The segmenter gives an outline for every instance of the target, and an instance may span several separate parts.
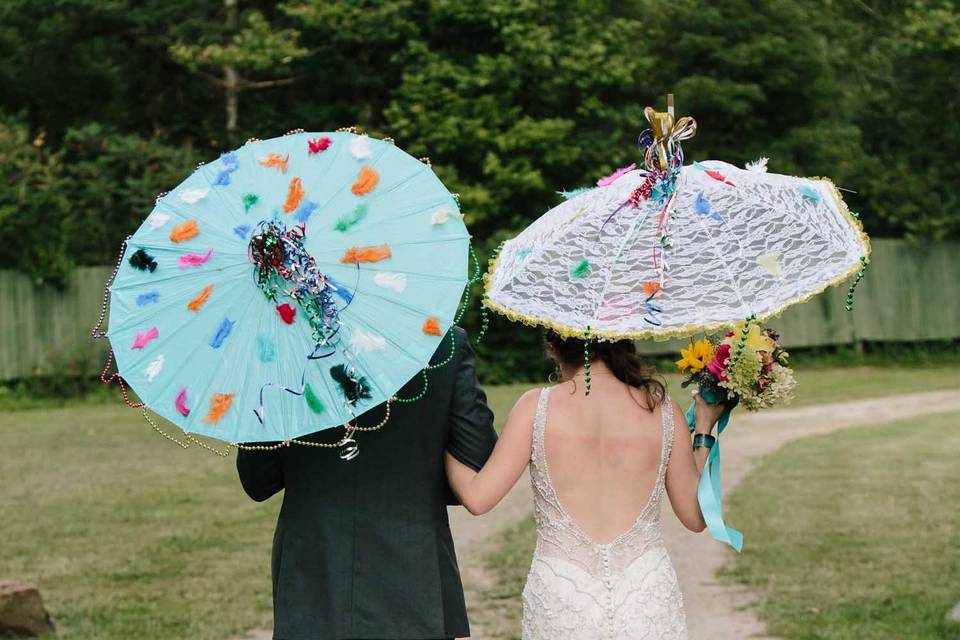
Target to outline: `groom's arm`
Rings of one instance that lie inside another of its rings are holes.
[[[480,470],[490,456],[497,441],[497,436],[494,426],[494,416],[487,404],[486,394],[478,382],[476,374],[476,357],[471,347],[466,332],[459,327],[453,327],[456,333],[457,353],[453,391],[448,418],[449,425],[447,449],[452,456],[465,465],[475,470]]]
[[[284,488],[284,481],[281,460],[282,450],[266,451],[249,451],[238,449],[237,454],[237,469],[242,486],[249,497],[258,502],[266,500]]]

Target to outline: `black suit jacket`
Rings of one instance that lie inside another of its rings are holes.
[[[290,445],[272,453],[238,451],[237,466],[242,486],[251,498],[262,502],[283,489],[284,495],[273,544],[274,637],[278,640],[338,640],[350,638],[432,638],[469,636],[469,630],[461,582],[445,506],[452,495],[444,477],[443,451],[478,470],[489,456],[496,441],[492,415],[475,375],[475,358],[464,330],[454,327],[456,347],[453,359],[444,367],[430,371],[428,394],[413,404],[394,403],[389,423],[379,431],[356,434],[361,453],[353,461],[341,461],[336,450]],[[396,395],[414,397],[423,387],[419,374]],[[360,426],[377,424],[384,414],[381,406],[360,417]],[[442,341],[432,362],[441,362],[451,353],[449,336]],[[331,442],[343,434],[341,427],[313,436]]]

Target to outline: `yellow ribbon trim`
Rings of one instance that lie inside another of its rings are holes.
[[[484,305],[509,319],[529,326],[550,329],[565,338],[583,338],[585,329],[577,328],[546,318],[529,315],[514,311],[490,299],[493,280],[502,252],[490,260],[488,270],[484,277]],[[670,329],[647,329],[635,331],[619,332],[590,329],[590,336],[610,341],[629,339],[651,339],[658,341],[688,337],[699,333],[710,334],[733,328],[738,321],[700,324],[693,323]],[[831,287],[841,284],[860,270],[862,266],[859,258],[847,271],[829,281],[816,290],[787,302],[775,310],[757,316],[755,322],[763,323],[782,314],[787,308],[807,301]],[[826,178],[815,177],[806,179],[820,181],[828,186],[840,210],[846,214],[844,218],[857,234],[862,246],[862,256],[869,258],[871,247],[869,239],[863,228],[861,221],[851,214],[839,191],[832,181]]]

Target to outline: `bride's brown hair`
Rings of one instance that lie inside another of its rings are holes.
[[[656,374],[656,369],[642,358],[637,352],[635,344],[632,340],[606,341],[591,340],[589,347],[589,358],[591,362],[601,361],[608,367],[615,377],[625,384],[644,391],[652,403],[648,408],[652,411],[666,396],[665,382]],[[544,342],[549,354],[564,365],[575,368],[584,363],[585,341],[578,338],[564,338],[553,331],[547,331],[544,336]]]

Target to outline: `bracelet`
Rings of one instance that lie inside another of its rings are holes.
[[[693,442],[693,448],[695,449],[702,448],[711,449],[714,445],[716,441],[715,437],[709,434],[697,433],[699,434],[694,435]]]

